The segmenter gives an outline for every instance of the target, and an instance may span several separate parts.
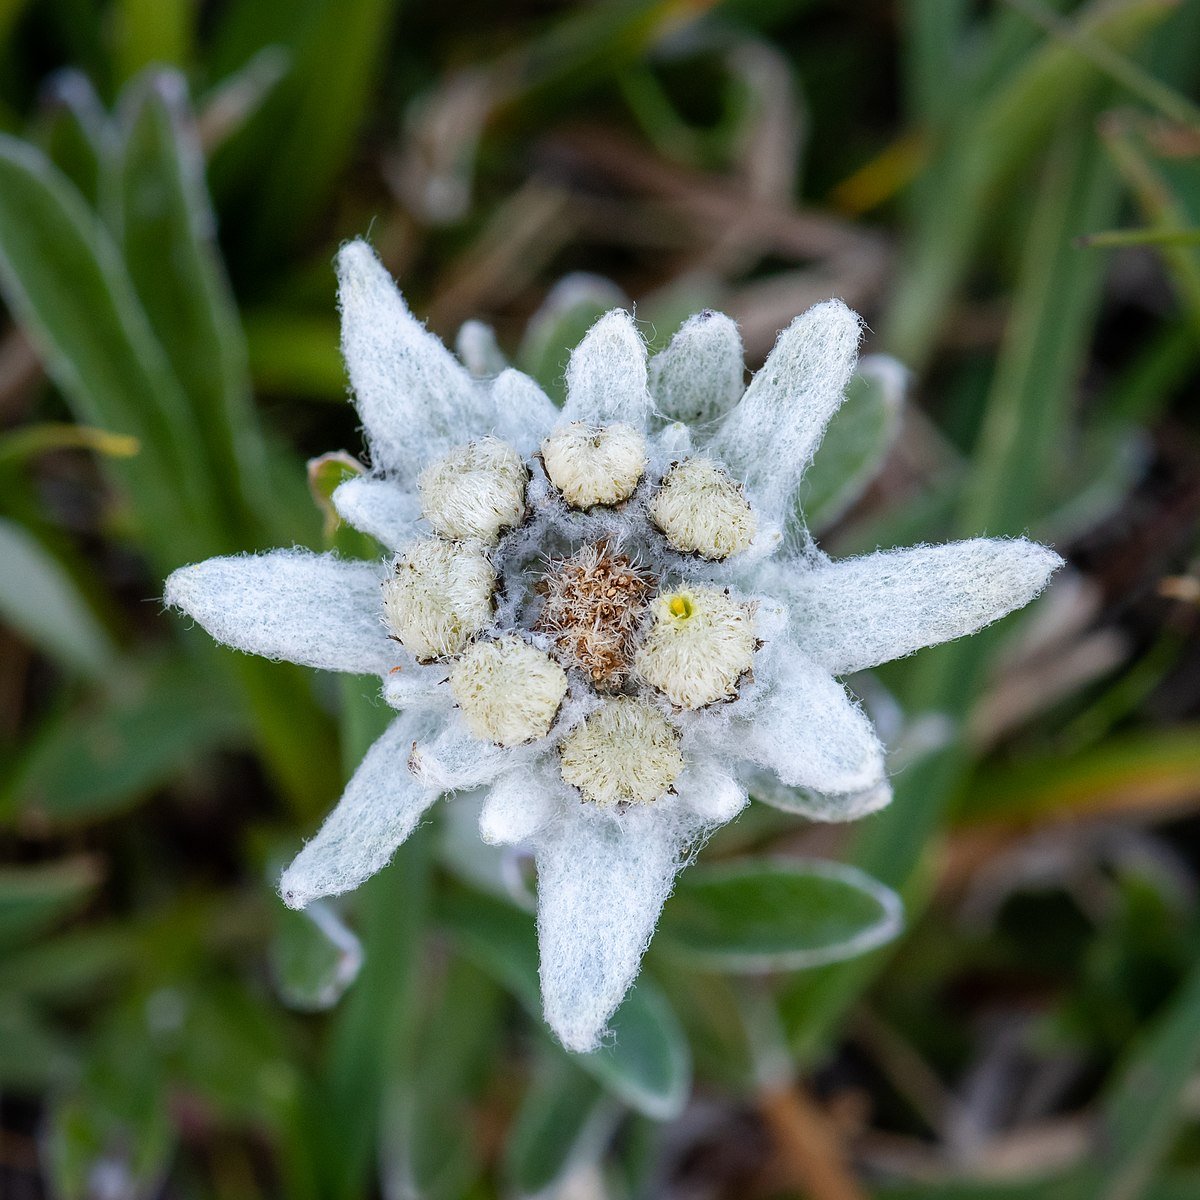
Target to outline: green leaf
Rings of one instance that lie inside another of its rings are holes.
[[[537,1073],[526,1090],[505,1147],[504,1170],[512,1192],[523,1197],[550,1196],[569,1171],[597,1157],[613,1127],[614,1109],[594,1079],[574,1065],[565,1055],[543,1055]]]
[[[73,1072],[74,1061],[70,1045],[40,1014],[22,1000],[12,996],[0,995],[0,1084],[6,1091],[43,1092],[68,1079]]]
[[[614,283],[599,276],[581,273],[566,276],[556,284],[541,307],[529,321],[517,358],[520,369],[532,376],[555,401],[561,404],[565,396],[565,370],[570,352],[599,318],[612,308],[628,306],[629,300]]]
[[[55,74],[43,94],[42,109],[35,126],[36,139],[54,163],[79,190],[93,208],[98,203],[102,179],[111,150],[111,135],[107,114],[88,77],[79,70],[66,69]]]
[[[0,517],[0,619],[37,647],[67,667],[94,678],[102,677],[115,660],[116,650],[109,637],[74,584],[68,573],[31,533],[13,521]]]
[[[244,21],[257,21],[256,48],[269,41],[292,49],[292,68],[244,129],[223,146],[219,164],[223,185],[217,194],[236,196],[250,240],[243,250],[249,255],[267,257],[282,250],[310,230],[325,209],[342,172],[355,149],[357,132],[368,112],[370,90],[388,46],[398,0],[314,0],[310,3],[267,6],[262,21],[250,15]]]
[[[359,940],[327,902],[317,901],[298,913],[279,905],[277,912],[278,926],[269,949],[270,964],[276,989],[284,1004],[299,1011],[313,1012],[326,1010],[334,1006],[358,976],[362,963],[362,948]]]
[[[645,975],[629,993],[610,1023],[614,1036],[611,1043],[592,1053],[572,1056],[572,1061],[601,1081],[616,1096],[641,1113],[658,1120],[668,1120],[682,1110],[691,1086],[691,1055],[681,1028],[664,995]],[[538,978],[538,949],[534,920],[527,914],[476,892],[454,891],[439,898],[437,914],[463,953],[508,989],[540,1027],[543,1022]]]
[[[1170,1139],[1183,1113],[1184,1093],[1200,1064],[1200,969],[1195,969],[1160,1017],[1132,1048],[1128,1059],[1111,1088],[1102,1111],[1101,1132],[1077,1180],[1076,1200],[1134,1200],[1146,1194],[1146,1187],[1170,1145]]]
[[[666,998],[651,978],[643,974],[631,989],[610,1021],[613,1040],[592,1053],[574,1056],[573,1060],[603,1083],[614,1096],[644,1115],[660,1121],[671,1120],[682,1112],[690,1093],[692,1069],[691,1053],[682,1026]]]
[[[437,975],[434,986],[425,985],[419,1030],[395,1062],[387,1100],[382,1115],[382,1172],[385,1195],[418,1195],[425,1200],[457,1200],[470,1194],[481,1169],[480,1150],[470,1117],[488,1098],[486,1092],[494,1078],[497,1047],[504,1034],[501,1022],[508,1008],[502,990],[473,964],[455,956],[443,971],[427,970],[425,975]]]
[[[285,395],[345,403],[347,394],[346,370],[340,354],[337,321],[331,316],[312,316],[275,310],[266,310],[248,315],[246,333],[251,371],[256,385],[261,390]]]
[[[856,957],[891,941],[902,929],[902,905],[895,893],[851,866],[818,860],[768,859],[695,867],[685,874],[665,909],[657,945],[697,966],[717,970],[751,973],[800,969]]]
[[[28,940],[54,924],[82,903],[99,882],[100,872],[95,860],[83,856],[34,866],[0,866],[0,947],[8,948]]]
[[[251,402],[246,352],[239,320],[215,242],[215,221],[204,182],[204,163],[182,76],[169,72],[153,72],[137,81],[124,93],[120,115],[124,138],[117,189],[115,222],[129,273],[152,327],[195,414],[220,500],[231,528],[254,528],[254,518],[268,514],[272,503],[266,488],[264,447]]]
[[[1064,114],[1080,109],[1093,95],[1102,77],[1096,67],[1071,46],[1051,39],[1040,43],[983,95],[960,107],[955,127],[922,177],[908,253],[899,270],[885,328],[886,348],[920,372],[934,347],[948,307],[971,263],[971,254],[985,229],[994,190],[1039,149]],[[1159,0],[1091,0],[1072,13],[1072,25],[1094,42],[1119,50],[1135,48],[1146,34],[1170,15],[1172,6]]]
[[[125,1185],[134,1196],[152,1190],[166,1169],[175,1141],[158,1043],[182,1016],[181,999],[175,989],[163,989],[151,997],[132,993],[92,1037],[82,1082],[52,1106],[44,1146],[44,1164],[55,1194],[67,1200],[86,1200],[93,1196],[94,1171],[101,1161],[126,1180]]]
[[[116,73],[120,80],[130,79],[140,71],[154,64],[186,65],[191,54],[194,26],[199,7],[194,0],[117,0],[110,15]]]
[[[886,356],[872,356],[862,360],[844,402],[830,422],[813,462],[805,475],[799,494],[800,508],[809,529],[818,534],[829,528],[857,501],[878,472],[899,430],[906,383],[904,367]]]
[[[112,681],[114,689],[108,697],[94,697],[50,720],[0,800],[0,815],[10,816],[17,807],[53,824],[94,820],[130,806],[202,755],[241,736],[246,720],[217,675],[174,664],[137,674],[126,670]]]
[[[353,896],[364,952],[364,963],[359,979],[335,1015],[318,1112],[323,1129],[317,1162],[326,1196],[352,1198],[362,1194],[378,1131],[378,1114],[395,1066],[410,1050],[416,1033],[417,1008],[423,978],[422,959],[430,883],[429,830],[418,830],[401,846],[391,864],[363,884]]]
[[[47,370],[67,398],[77,420],[138,438],[144,452],[109,468],[131,488],[138,518],[149,534],[157,563],[165,568],[206,556],[220,546],[211,528],[211,492],[203,456],[196,453],[201,438],[186,401],[151,330],[111,238],[74,187],[38,150],[13,138],[0,135],[0,287],[9,306],[35,344]]]

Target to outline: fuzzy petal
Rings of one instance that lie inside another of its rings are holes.
[[[523,760],[519,751],[506,749],[481,741],[469,733],[458,716],[454,714],[434,738],[419,741],[407,757],[410,771],[424,784],[439,791],[459,791],[491,783],[504,770]]]
[[[809,308],[781,334],[761,371],[756,374],[740,403],[723,421],[708,450],[724,460],[777,521],[781,521],[791,504],[792,497],[853,374],[861,332],[861,319],[841,301],[830,300]]]
[[[382,571],[380,564],[342,560],[331,554],[318,555],[304,550],[278,550],[263,554],[213,558],[175,571],[166,582],[164,602],[189,614],[216,639],[245,652],[328,670],[384,676],[400,659],[398,648],[389,640],[382,624],[380,590]]]
[[[597,1048],[608,1021],[638,974],[643,955],[687,849],[704,826],[681,806],[633,808],[617,816],[580,803],[569,810],[534,842],[538,876],[538,920],[542,993],[546,1020],[567,1049],[583,1053]]]
[[[708,423],[722,416],[736,404],[744,389],[744,366],[742,342],[736,324],[722,313],[706,310],[686,320],[665,349],[651,359],[649,369],[650,390],[663,416],[692,426]]]
[[[393,480],[358,476],[339,485],[332,494],[332,502],[336,511],[352,527],[373,537],[388,550],[396,550],[415,536],[414,524],[420,516],[420,506],[416,495]]]
[[[342,315],[342,349],[371,450],[374,467],[397,475],[411,484],[422,465],[486,430],[486,389],[476,384],[458,360],[411,314],[395,284],[370,247],[361,240],[344,245],[338,256],[339,298]]]
[[[794,635],[806,654],[835,675],[847,674],[907,655],[919,649],[970,634],[1032,601],[1063,562],[1054,551],[1024,538],[1016,539],[976,539],[937,546],[922,546],[886,551],[844,560],[781,580],[780,594],[790,603]]]
[[[560,419],[560,411],[534,380],[516,369],[509,369],[502,372],[491,384],[491,396],[493,408],[493,432],[525,455],[535,451],[543,438]]]
[[[520,769],[504,774],[495,782],[485,798],[480,816],[479,829],[482,840],[490,845],[508,845],[528,840],[546,826],[556,810],[556,802],[561,796],[562,788],[556,789],[540,771]]]
[[[307,843],[281,877],[280,892],[288,907],[303,908],[313,900],[350,891],[385,866],[398,846],[406,839],[439,792],[421,785],[404,767],[411,743],[429,732],[430,718],[425,713],[399,715],[368,750],[338,803],[313,839]]]
[[[505,370],[508,364],[497,342],[495,332],[490,326],[476,320],[468,320],[460,328],[455,341],[455,348],[457,355],[470,374],[477,378],[490,378],[498,375]]]
[[[748,803],[747,790],[727,772],[710,760],[691,761],[677,780],[674,786],[682,802],[700,819],[722,825],[737,816]]]
[[[600,425],[619,422],[644,431],[653,409],[648,387],[646,348],[629,312],[614,309],[596,322],[571,354],[566,374],[567,396],[562,415],[566,421],[580,421]]]
[[[784,786],[831,794],[859,793],[875,787],[885,779],[884,752],[871,724],[840,683],[797,651],[780,645],[781,660],[777,665],[778,676],[750,719],[733,723],[724,734],[726,752],[773,772]]]

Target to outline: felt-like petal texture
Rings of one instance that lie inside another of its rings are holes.
[[[1054,551],[1023,538],[1013,539],[975,539],[936,546],[919,546],[881,552],[831,563],[802,573],[778,572],[776,592],[789,603],[793,633],[805,654],[836,675],[849,674],[976,631],[1028,603],[1041,592],[1063,561]]]
[[[280,892],[288,907],[302,908],[315,899],[351,891],[387,864],[397,847],[408,837],[424,812],[437,797],[438,791],[422,786],[404,766],[413,741],[430,734],[431,717],[426,712],[399,715],[368,750],[339,801],[314,838],[307,843],[281,877]]]
[[[417,496],[393,480],[360,476],[345,481],[334,490],[331,499],[336,512],[352,527],[373,537],[389,550],[397,550],[416,535],[414,524],[420,516],[420,505]]]
[[[479,824],[481,840],[492,845],[513,844],[528,840],[544,827],[556,811],[556,804],[562,799],[564,790],[561,784],[556,788],[546,772],[538,769],[519,769],[500,776],[491,787],[483,803]]]
[[[503,371],[491,384],[493,433],[526,455],[532,453],[561,417],[560,411],[532,378],[515,369]]]
[[[688,319],[676,333],[666,348],[651,359],[649,369],[650,391],[663,417],[693,425],[702,425],[721,417],[737,403],[744,390],[744,367],[743,346],[736,324],[722,313],[707,310]]]
[[[654,408],[649,394],[645,345],[629,313],[615,309],[596,322],[571,354],[566,373],[567,397],[562,413],[563,420],[600,425],[620,422],[644,431]]]
[[[771,770],[785,786],[830,794],[859,793],[877,786],[885,777],[884,752],[870,722],[837,680],[792,647],[778,646],[777,676],[751,717],[733,722],[719,734],[727,754]]]
[[[400,660],[400,651],[382,626],[380,586],[384,571],[382,564],[342,560],[331,554],[320,555],[299,549],[274,551],[260,555],[218,557],[176,570],[166,581],[164,602],[190,615],[217,640],[246,652],[318,668],[352,673],[384,675]]]
[[[455,712],[433,738],[419,740],[407,756],[410,771],[425,785],[440,791],[457,791],[489,784],[504,770],[527,758],[517,750],[508,750],[480,740],[466,729],[459,716]]]
[[[640,970],[640,962],[689,845],[699,835],[704,825],[680,804],[667,811],[661,805],[631,808],[619,815],[583,803],[568,809],[534,841],[538,880],[538,924],[542,994],[546,1020],[567,1049],[584,1052],[596,1049],[610,1018]]]
[[[485,431],[488,425],[486,385],[477,384],[449,350],[412,315],[387,271],[365,241],[353,241],[338,253],[339,300],[342,316],[342,349],[375,466],[411,484],[422,466]]]
[[[809,308],[781,334],[762,369],[754,377],[743,398],[722,422],[709,447],[710,454],[723,459],[777,522],[782,519],[831,417],[841,403],[855,366],[862,320],[840,300],[830,300]]]
[[[460,360],[471,375],[476,378],[489,378],[499,375],[508,365],[504,355],[498,344],[494,329],[486,324],[476,320],[468,320],[460,328],[455,340],[455,351]]]
[[[690,762],[675,782],[674,787],[682,803],[701,819],[715,823],[725,823],[734,818],[749,803],[746,789],[731,775],[714,761],[703,759]]]

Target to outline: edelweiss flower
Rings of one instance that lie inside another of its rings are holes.
[[[397,718],[366,755],[334,811],[281,877],[282,898],[293,907],[352,889],[382,867],[440,793],[486,787],[480,831],[488,843],[531,843],[537,864],[542,989],[546,1019],[568,1048],[591,1050],[633,980],[676,873],[712,829],[735,816],[753,793],[819,820],[852,820],[890,801],[882,745],[838,678],[978,629],[1034,598],[1061,560],[1030,540],[974,540],[829,561],[793,523],[798,484],[855,368],[861,321],[838,300],[817,305],[791,323],[747,389],[737,327],[712,311],[693,317],[651,362],[630,315],[616,310],[599,320],[569,358],[566,404],[561,411],[521,372],[476,379],[414,318],[370,248],[356,241],[338,257],[344,352],[374,471],[339,486],[333,501],[344,520],[375,537],[393,556],[377,565],[295,550],[209,560],[173,573],[165,597],[221,640],[242,650],[320,668],[378,675]]]

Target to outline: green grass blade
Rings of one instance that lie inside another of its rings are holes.
[[[78,420],[139,438],[144,452],[109,468],[128,486],[158,565],[164,569],[212,553],[220,544],[211,523],[211,491],[203,457],[197,454],[200,436],[184,396],[149,325],[112,240],[75,189],[37,149],[11,138],[0,137],[0,281],[6,300],[38,348],[48,372],[63,391]]]
[[[91,678],[101,678],[115,662],[116,647],[65,569],[31,532],[15,522],[0,516],[0,620],[68,668]]]
[[[128,270],[151,324],[192,407],[204,439],[204,449],[230,527],[241,531],[241,544],[255,543],[254,528],[270,501],[264,478],[265,452],[251,402],[245,349],[238,316],[215,245],[215,221],[204,184],[204,164],[182,77],[164,72],[145,76],[125,94],[121,114],[124,139],[116,190],[117,227]]]
[[[1086,103],[1103,77],[1096,67],[1069,46],[1053,41],[1040,45],[982,101],[969,107],[921,182],[922,205],[889,308],[883,336],[887,349],[919,372],[934,347],[946,310],[964,275],[990,210],[989,197],[1048,138],[1061,115]],[[1135,46],[1173,11],[1169,0],[1091,0],[1073,19],[1091,40],[1121,51]]]
[[[1100,1131],[1078,1183],[1075,1200],[1134,1200],[1145,1195],[1157,1166],[1169,1148],[1170,1139],[1182,1114],[1184,1092],[1200,1065],[1200,969],[1195,969],[1162,1015],[1133,1050],[1111,1088],[1102,1110]]]

